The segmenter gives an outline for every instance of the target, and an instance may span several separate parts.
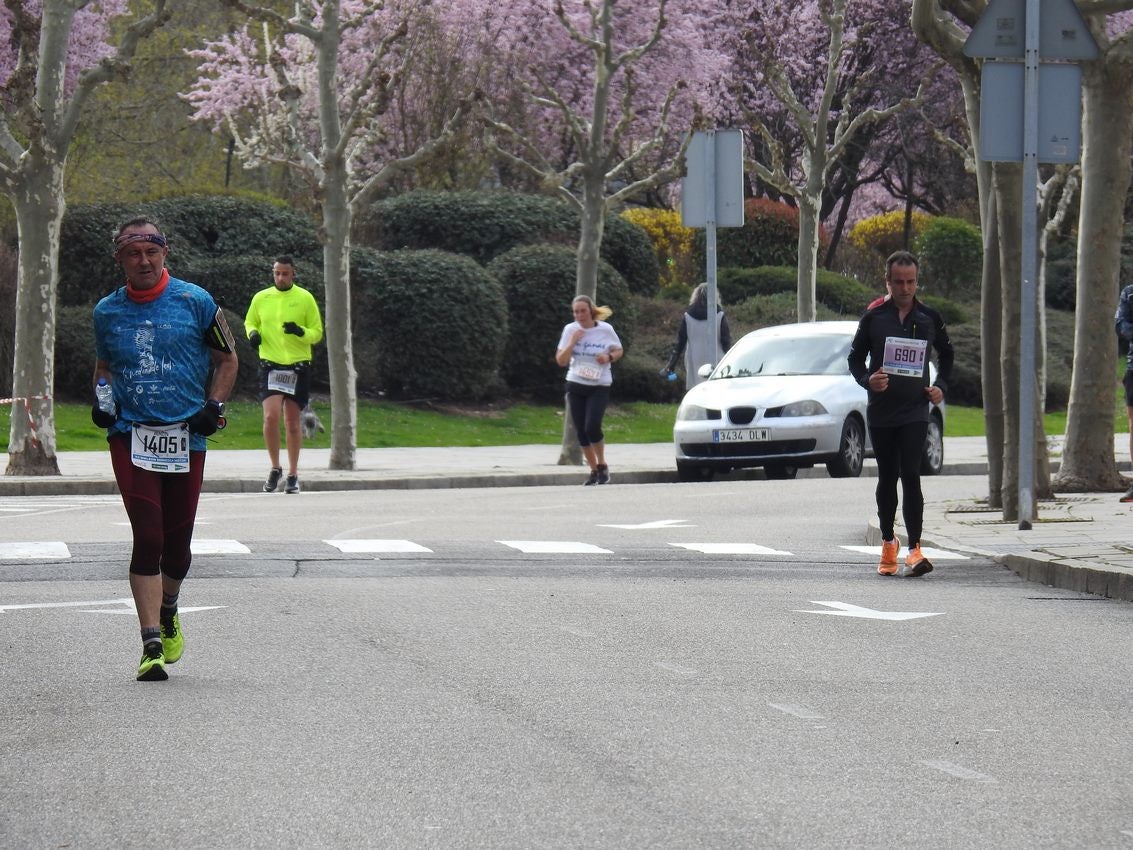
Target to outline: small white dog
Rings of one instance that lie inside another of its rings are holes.
[[[308,405],[301,411],[301,426],[304,438],[309,439],[313,437],[316,432],[323,433],[325,429],[321,421],[313,408]]]

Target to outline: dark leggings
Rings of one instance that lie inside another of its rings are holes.
[[[587,385],[568,382],[566,396],[571,416],[581,448],[593,444],[602,442],[604,438],[602,423],[605,411],[609,401],[610,387]]]
[[[876,490],[876,498],[880,530],[884,539],[893,539],[895,518],[898,501],[897,482],[899,477],[902,484],[902,513],[908,537],[907,545],[911,547],[919,543],[923,527],[923,496],[920,483],[920,470],[927,433],[927,422],[916,422],[894,427],[871,427],[870,432],[879,478]]]
[[[131,462],[131,436],[126,434],[113,436],[108,440],[114,473],[131,525],[133,536],[133,547],[129,571],[141,575],[163,575],[178,581],[185,579],[191,563],[191,542],[197,507],[203,479],[205,451],[190,451],[190,471],[186,473],[162,473],[138,468]]]

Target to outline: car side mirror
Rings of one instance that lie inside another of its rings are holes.
[[[709,364],[704,364],[698,368],[697,373],[699,377],[706,378],[710,376],[716,364],[708,363]]]

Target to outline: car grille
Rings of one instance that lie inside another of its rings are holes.
[[[736,425],[747,425],[754,419],[758,409],[754,407],[734,407],[728,410],[729,420]]]
[[[789,440],[718,444],[712,443],[681,444],[681,452],[688,457],[717,458],[734,457],[760,457],[782,455],[797,455],[813,452],[816,446],[816,441],[812,439]]]

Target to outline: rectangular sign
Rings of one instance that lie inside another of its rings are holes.
[[[718,227],[742,227],[744,223],[744,207],[743,134],[741,130],[718,130],[711,132],[695,132],[686,151],[686,175],[682,180],[682,200],[681,204],[682,224],[686,227],[706,227],[710,219]],[[714,211],[708,209],[708,184],[710,171],[715,173],[714,189],[715,199]]]
[[[985,62],[982,69],[981,88],[980,157],[986,161],[1022,162],[1024,139],[1024,64],[1020,62]],[[1038,142],[1038,161],[1044,163],[1073,163],[1079,160],[1081,141],[1081,68],[1077,64],[1041,63],[1039,67]]]

